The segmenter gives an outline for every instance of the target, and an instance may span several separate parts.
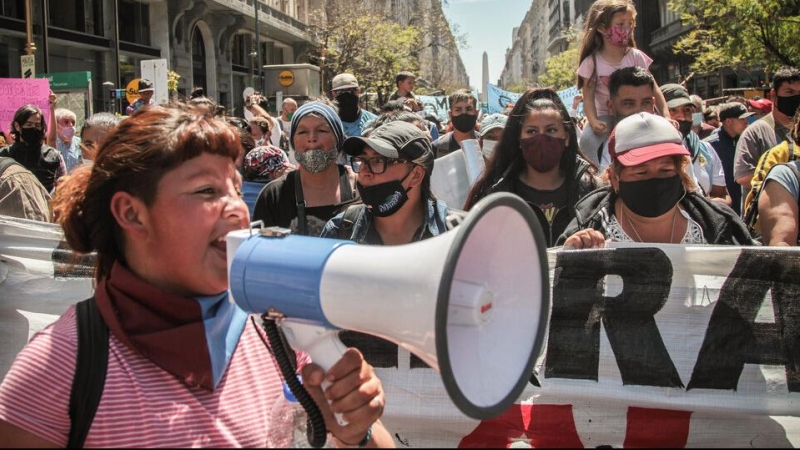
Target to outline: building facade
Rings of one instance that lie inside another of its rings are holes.
[[[654,59],[650,69],[659,84],[685,82],[689,91],[709,100],[718,101],[732,92],[727,89],[747,88],[758,89],[766,82],[766,75],[761,67],[752,67],[748,70],[723,68],[708,74],[693,74],[690,67],[693,61],[691,57],[674,53],[673,46],[692,29],[682,24],[678,14],[668,8],[669,0],[633,0],[637,11],[637,20],[635,32],[636,46]],[[504,70],[498,83],[503,86],[513,86],[536,80],[545,71],[545,60],[566,50],[569,43],[565,32],[572,26],[580,30],[593,1],[587,0],[532,0],[531,8],[520,26],[514,29],[511,48],[507,51]]]
[[[169,69],[180,74],[177,90],[180,95],[187,95],[196,87],[203,87],[206,94],[228,108],[241,108],[243,101],[242,92],[246,86],[259,86],[257,56],[260,50],[261,64],[290,64],[302,60],[312,43],[308,40],[305,23],[299,18],[309,14],[309,0],[199,0],[46,0],[34,2],[31,11],[37,73],[91,72],[94,111],[109,110],[108,89],[125,89],[132,80],[141,76],[140,65],[142,60],[167,59]],[[0,31],[0,76],[20,78],[21,65],[20,56],[25,54],[26,42],[25,0],[3,0],[0,16],[5,25]],[[121,111],[127,103],[123,100],[112,108]],[[256,28],[259,36],[260,49],[256,48]]]

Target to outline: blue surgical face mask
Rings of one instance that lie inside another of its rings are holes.
[[[697,112],[692,114],[692,126],[695,127],[700,126],[702,122],[703,117],[703,113]]]

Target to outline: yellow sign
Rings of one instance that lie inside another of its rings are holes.
[[[282,86],[287,87],[291,86],[293,84],[294,80],[294,76],[292,71],[288,70],[285,70],[280,72],[278,78],[279,78],[279,82]]]
[[[132,104],[139,99],[138,87],[140,78],[135,78],[128,83],[126,87],[126,98],[128,103]]]

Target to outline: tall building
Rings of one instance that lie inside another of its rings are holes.
[[[243,106],[242,92],[245,87],[256,85],[257,61],[256,41],[260,43],[261,64],[286,64],[301,61],[310,45],[303,17],[309,13],[309,0],[210,0],[56,0],[34,1],[31,13],[33,23],[37,73],[91,72],[93,110],[106,110],[107,86],[124,89],[132,79],[140,77],[140,61],[151,59],[167,59],[169,69],[181,74],[177,92],[186,95],[196,87],[203,87],[207,95],[230,108]],[[4,24],[0,32],[0,77],[20,77],[20,55],[25,54],[26,28],[24,1],[0,2],[0,19]],[[258,40],[256,40],[255,4],[258,6]]]
[[[489,71],[488,54],[484,50],[482,57],[482,79],[480,88],[481,96],[480,101],[484,103],[488,102],[488,95],[486,91],[486,86],[489,82]]]
[[[469,87],[470,81],[457,47],[454,37],[443,12],[441,0],[370,0],[377,2],[384,2],[389,16],[401,25],[409,25],[413,20],[415,25],[420,26],[428,31],[423,38],[422,51],[418,54],[420,66],[417,82],[425,87],[449,90],[462,87]]]

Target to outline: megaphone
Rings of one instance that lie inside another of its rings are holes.
[[[345,348],[336,335],[341,328],[377,336],[409,350],[439,372],[452,402],[467,416],[481,420],[498,417],[516,401],[529,380],[544,343],[549,306],[549,273],[544,235],[532,210],[520,197],[506,193],[495,193],[478,202],[458,227],[439,236],[420,242],[396,246],[353,245],[352,241],[292,235],[275,229],[233,231],[227,237],[231,297],[241,309],[251,313],[277,312],[282,318],[280,324],[293,348],[306,351],[314,362],[327,371],[342,355]]]

